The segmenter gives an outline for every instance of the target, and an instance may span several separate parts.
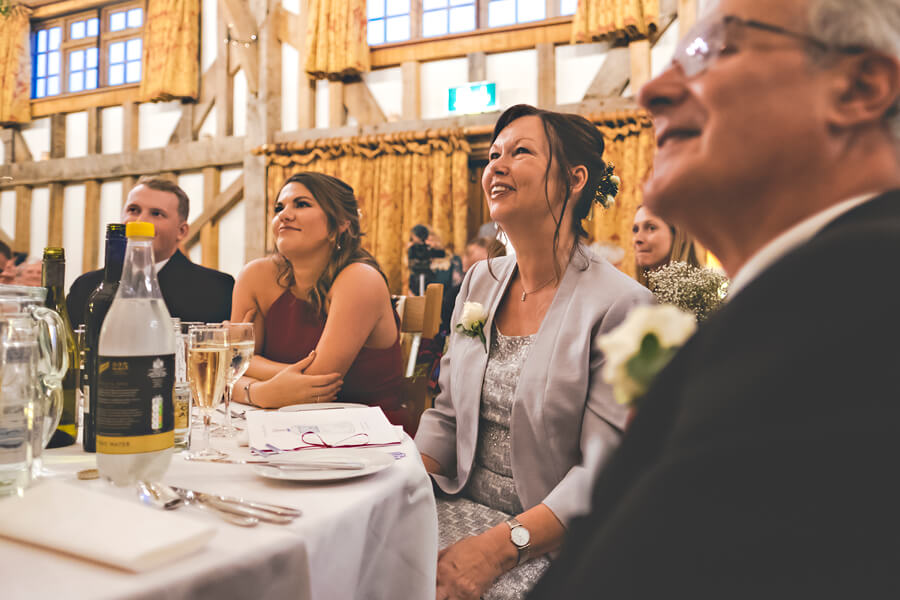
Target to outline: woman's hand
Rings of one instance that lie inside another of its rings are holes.
[[[481,535],[465,538],[439,552],[437,570],[437,600],[478,600],[491,586],[496,579],[505,572],[499,558],[504,553],[496,551],[497,542],[491,531]]]
[[[304,372],[312,363],[315,358],[315,350],[305,358],[283,369],[271,379],[257,384],[253,387],[252,396],[254,403],[262,407],[271,408],[294,404],[329,402],[334,401],[344,382],[340,373],[333,373],[321,375],[308,375]]]

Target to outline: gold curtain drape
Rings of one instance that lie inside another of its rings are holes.
[[[30,10],[23,6],[12,6],[6,16],[0,15],[0,123],[8,125],[31,122],[30,105],[31,85]]]
[[[592,218],[584,221],[584,226],[594,241],[609,242],[625,249],[625,256],[620,266],[622,270],[631,276],[635,275],[633,246],[631,233],[634,215],[643,200],[642,184],[651,171],[655,149],[655,139],[649,115],[643,111],[627,111],[592,119],[604,135],[606,143],[604,154],[605,160],[615,165],[615,171],[622,183],[615,203],[609,210],[595,205]]]
[[[199,82],[200,0],[148,0],[144,31],[143,54],[143,71],[140,89],[140,102],[171,100],[177,98],[197,99],[199,95]]]
[[[367,37],[366,0],[309,0],[306,45],[306,58],[305,69],[314,79],[340,79],[354,76],[370,71],[370,58]]]
[[[363,245],[374,255],[387,276],[392,292],[401,293],[407,274],[403,261],[409,230],[417,223],[429,224],[446,243],[452,241],[457,250],[464,248],[468,238],[469,146],[461,130],[437,130],[420,135],[400,134],[270,145],[255,150],[267,156],[267,220],[271,221],[274,201],[283,183],[290,175],[305,171],[317,171],[338,177],[354,188],[362,215]]]
[[[632,40],[645,38],[657,30],[660,12],[659,0],[579,0],[577,10],[573,21],[572,42],[589,42],[603,39],[622,40]]]

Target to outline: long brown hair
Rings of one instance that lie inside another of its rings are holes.
[[[372,254],[361,247],[362,234],[358,205],[353,188],[338,178],[316,172],[303,172],[291,176],[284,183],[278,194],[290,183],[302,184],[308,189],[327,217],[328,231],[335,234],[335,242],[330,259],[325,269],[309,292],[307,299],[319,315],[324,313],[325,299],[339,273],[349,264],[358,263],[366,264],[376,269],[388,285],[386,277]],[[276,247],[275,258],[278,268],[277,283],[288,290],[296,283],[292,265],[287,257],[282,254]],[[344,232],[337,231],[340,223],[350,223]]]
[[[685,231],[670,224],[666,223],[670,230],[672,235],[672,243],[665,261],[663,265],[667,265],[673,262],[685,262],[691,266],[698,267],[704,266],[698,257],[696,245],[692,237],[688,235]],[[636,280],[645,287],[648,287],[649,283],[647,275],[647,270],[635,261],[635,266]],[[644,205],[639,205],[636,210],[640,210]]]
[[[595,125],[581,115],[548,111],[524,104],[519,104],[511,107],[502,113],[493,130],[492,143],[509,124],[522,117],[537,116],[542,122],[549,148],[549,155],[544,180],[546,201],[552,217],[553,213],[549,192],[549,183],[555,159],[558,170],[557,174],[564,184],[565,192],[558,220],[554,215],[555,227],[553,241],[554,257],[558,251],[560,231],[566,212],[571,202],[573,215],[572,230],[575,240],[570,256],[580,249],[579,241],[587,238],[587,233],[582,226],[582,220],[588,216],[592,203],[596,200],[597,192],[607,174],[607,165],[603,158],[605,144],[603,136]],[[588,170],[588,179],[579,196],[573,199],[569,172],[577,165],[582,165]],[[563,272],[560,265],[554,264],[558,282]]]

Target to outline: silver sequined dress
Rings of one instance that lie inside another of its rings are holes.
[[[510,453],[510,417],[519,375],[535,336],[503,336],[495,327],[492,332],[491,346],[483,383],[479,417],[478,440],[473,468],[466,486],[458,498],[438,498],[439,541],[441,549],[463,538],[479,534],[523,511],[512,477]],[[543,556],[521,565],[501,576],[483,597],[489,600],[522,599],[548,567],[549,561]]]

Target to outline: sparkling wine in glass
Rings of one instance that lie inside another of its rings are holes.
[[[253,323],[240,323],[226,322],[221,325],[222,329],[226,330],[229,352],[229,362],[227,371],[224,404],[224,412],[225,416],[223,425],[213,430],[213,435],[219,437],[234,437],[239,430],[233,426],[230,405],[234,386],[247,370],[254,351],[254,328]]]
[[[189,454],[191,458],[213,459],[226,457],[227,455],[209,446],[209,439],[212,409],[224,391],[228,374],[229,354],[226,330],[218,327],[196,327],[189,330],[190,342],[188,354],[188,363],[189,379],[203,419],[203,431],[199,448],[191,448]]]

